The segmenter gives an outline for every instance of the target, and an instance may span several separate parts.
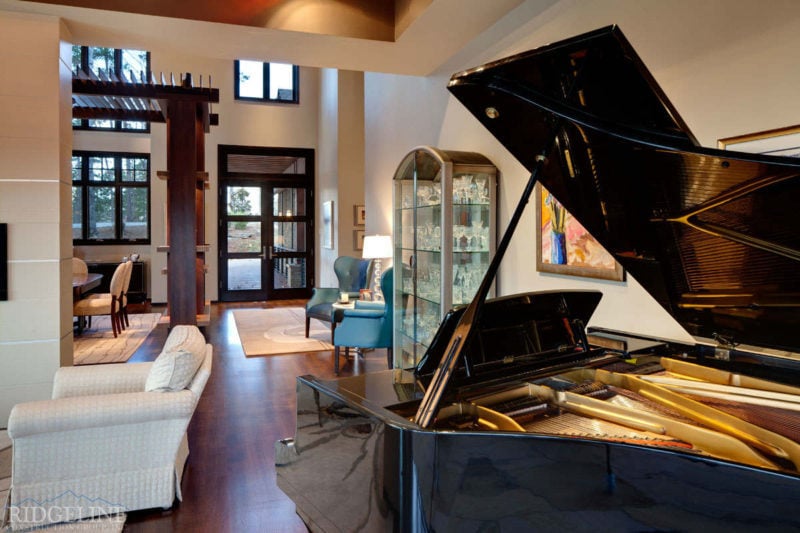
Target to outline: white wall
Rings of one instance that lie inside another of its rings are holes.
[[[447,78],[454,72],[608,25],[618,24],[702,144],[715,147],[717,138],[800,123],[800,102],[794,92],[800,81],[800,69],[793,68],[800,39],[800,3],[789,1],[772,2],[709,0],[698,2],[687,0],[660,2],[652,0],[562,0],[536,17],[539,1],[530,0],[475,40],[440,75],[420,78],[372,74],[366,76],[367,175],[374,179],[367,182],[368,230],[387,231],[391,226],[391,188],[388,182],[404,154],[414,145],[431,143],[445,149],[472,150],[485,154],[499,167],[501,188],[499,212],[501,230],[505,226],[528,177],[526,170],[446,91]],[[499,294],[556,288],[599,288],[605,295],[591,323],[600,326],[686,341],[685,331],[629,276],[624,284],[536,273],[532,234],[536,212],[530,204],[499,271]]]
[[[316,232],[317,253],[315,257],[316,286],[325,287],[334,287],[338,285],[333,271],[332,264],[337,256],[338,226],[337,210],[339,206],[337,191],[338,187],[338,126],[339,72],[334,69],[322,69],[320,76],[318,144],[319,148],[317,160],[318,174],[317,199],[315,203],[317,227]],[[331,221],[333,234],[331,248],[322,247],[324,240],[324,232],[328,231],[323,222],[322,210],[324,202],[333,201],[333,220]]]
[[[320,105],[319,112],[318,161],[319,175],[316,207],[317,211],[316,222],[317,250],[315,267],[317,287],[338,287],[338,281],[333,270],[333,262],[340,255],[360,256],[361,251],[355,249],[353,207],[364,204],[364,145],[364,74],[360,72],[330,69],[322,69],[320,85]],[[333,248],[322,248],[324,227],[322,213],[323,202],[333,201]]]
[[[5,427],[12,406],[20,401],[43,399],[50,396],[53,376],[59,366],[72,364],[71,279],[71,237],[69,230],[71,211],[69,156],[71,152],[71,137],[63,134],[71,129],[71,80],[69,47],[62,46],[62,42],[69,39],[67,30],[56,17],[4,13],[0,14],[0,46],[15,53],[4,55],[0,63],[0,187],[0,222],[8,223],[9,267],[9,300],[0,302],[0,427]]]
[[[361,256],[361,250],[356,248],[354,238],[354,205],[364,205],[364,74],[360,72],[339,70],[338,75],[339,84],[338,93],[338,129],[337,133],[338,159],[338,199],[339,203],[338,232],[338,255]]]

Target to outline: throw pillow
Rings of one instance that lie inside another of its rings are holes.
[[[205,357],[206,345],[205,339],[196,326],[184,325],[178,325],[173,328],[160,354],[153,363],[145,385],[145,390],[163,392],[184,390],[190,383]]]

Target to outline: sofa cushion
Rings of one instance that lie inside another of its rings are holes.
[[[159,356],[154,361],[145,384],[145,390],[163,392],[183,390],[188,387],[204,359],[206,350],[206,341],[202,334],[196,326],[188,325],[178,325],[172,329]]]

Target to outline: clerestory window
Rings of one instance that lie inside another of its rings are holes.
[[[130,82],[132,78],[141,83],[143,79],[149,79],[151,74],[150,63],[150,52],[139,50],[73,45],[72,50],[72,63],[73,71],[76,75],[81,71],[87,73],[91,72],[100,79],[124,79]],[[150,133],[150,122],[83,118],[72,120],[73,129],[80,130],[89,130]]]
[[[234,95],[236,100],[243,100],[299,104],[299,66],[281,63],[273,63],[245,60],[235,60],[234,65]]]

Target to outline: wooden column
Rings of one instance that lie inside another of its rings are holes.
[[[169,103],[167,113],[167,163],[169,176],[168,181],[168,237],[169,241],[168,268],[168,295],[170,327],[181,324],[197,325],[197,306],[198,296],[202,301],[203,295],[198,295],[197,278],[197,260],[198,226],[197,201],[197,142],[203,142],[203,138],[197,139],[197,102],[186,99],[172,99]]]

